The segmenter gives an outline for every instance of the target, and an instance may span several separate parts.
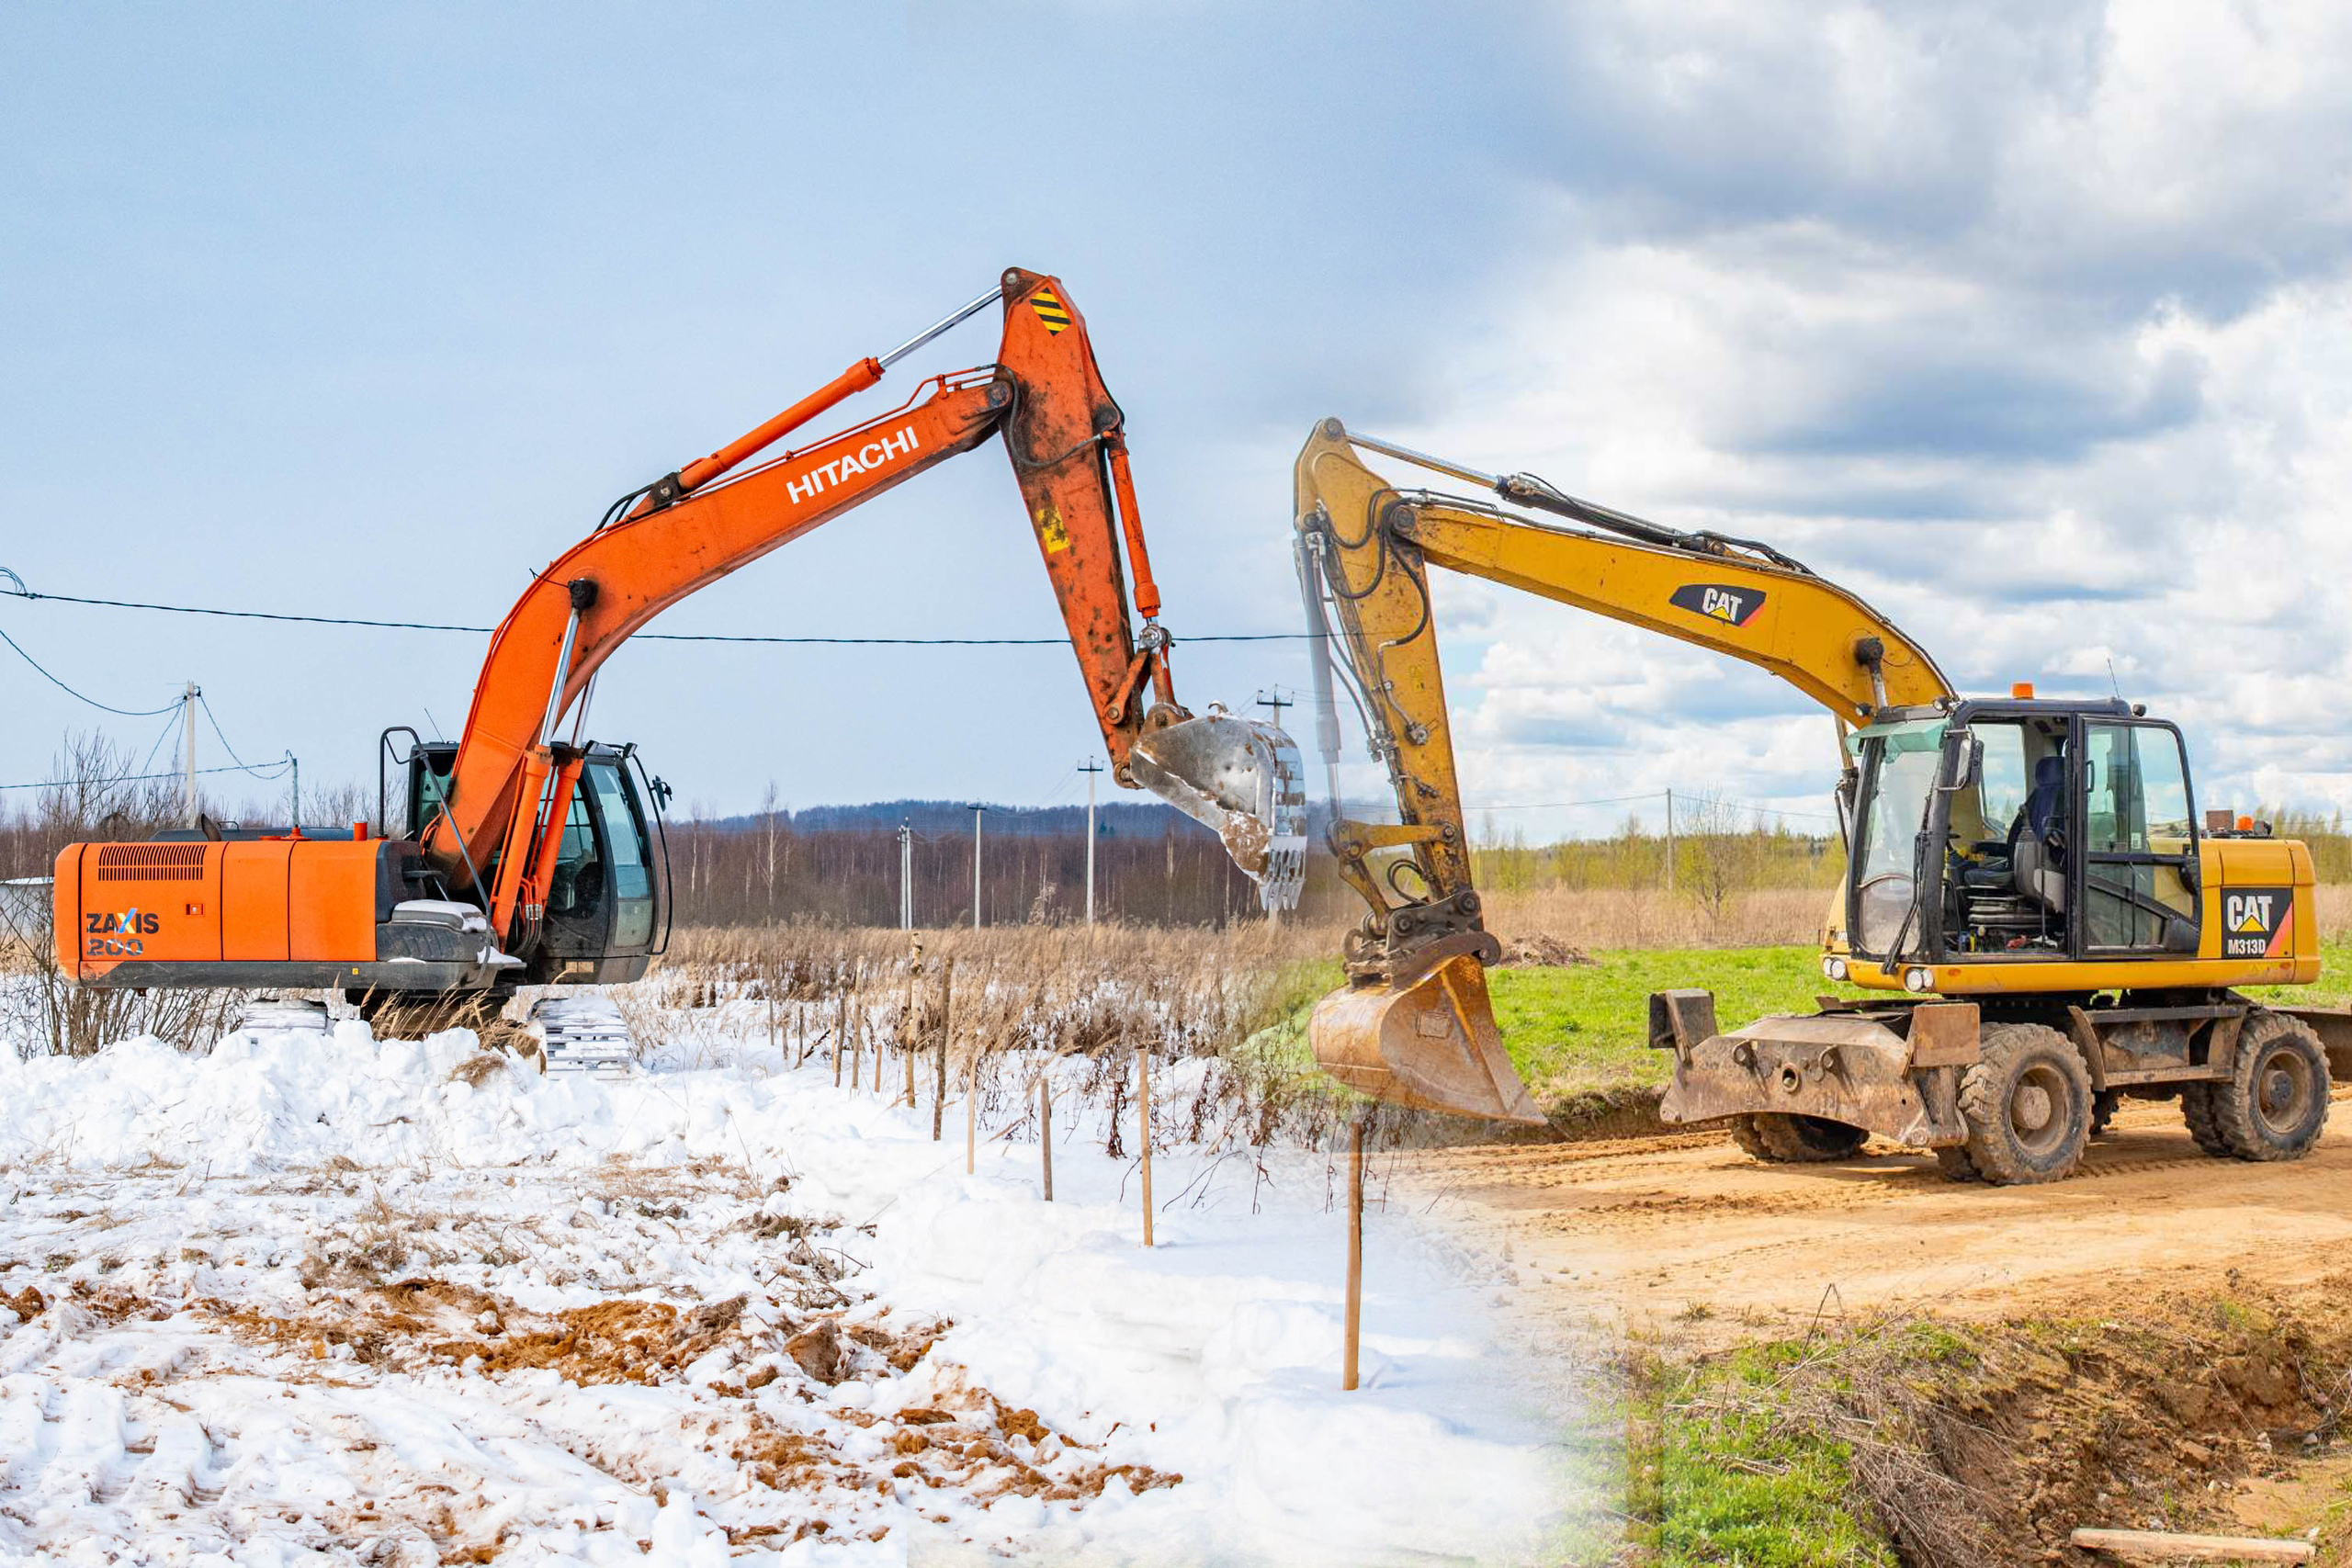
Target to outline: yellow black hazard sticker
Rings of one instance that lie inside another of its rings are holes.
[[[1069,548],[1070,541],[1066,527],[1057,509],[1049,504],[1039,509],[1036,518],[1040,537],[1045,552],[1049,555]]]
[[[1050,334],[1058,334],[1071,324],[1071,318],[1068,308],[1049,288],[1040,287],[1029,298],[1029,305]]]

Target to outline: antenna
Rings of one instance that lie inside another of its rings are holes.
[[[2111,692],[2117,699],[2120,701],[2120,682],[2118,682],[2111,653],[2106,655],[2105,660],[2110,678]]]

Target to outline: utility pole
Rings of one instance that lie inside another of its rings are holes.
[[[198,808],[196,782],[196,709],[201,688],[190,680],[186,684],[183,699],[184,738],[184,803],[185,827],[198,827]]]
[[[289,828],[298,830],[300,826],[300,803],[299,761],[289,750],[285,752],[285,759],[288,765],[290,781],[289,802]]]
[[[1666,889],[1670,894],[1674,892],[1676,848],[1673,793],[1669,787],[1665,793],[1666,809]]]
[[[1276,686],[1271,698],[1261,692],[1256,698],[1257,705],[1272,710],[1273,727],[1279,730],[1281,724],[1280,713],[1283,707],[1294,705],[1293,701],[1280,697],[1280,687]],[[1281,913],[1280,908],[1269,908],[1267,913],[1270,926],[1278,926]],[[1334,766],[1332,784],[1334,812],[1337,807],[1336,770]]]
[[[1087,774],[1089,794],[1087,821],[1086,868],[1086,923],[1091,929],[1095,923],[1096,796],[1095,775],[1105,770],[1102,765],[1090,759],[1080,765],[1080,770]]]
[[[898,830],[901,857],[900,930],[913,930],[910,870],[911,866],[911,830],[909,825],[902,823]]]
[[[975,823],[974,837],[973,926],[977,931],[982,924],[982,817],[986,808],[982,804],[974,803],[969,806],[974,814]]]

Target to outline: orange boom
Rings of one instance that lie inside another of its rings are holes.
[[[1279,730],[1215,712],[1198,719],[1179,705],[1128,466],[1123,414],[1102,382],[1082,317],[1056,279],[1012,268],[996,288],[885,355],[867,359],[742,437],[622,499],[599,526],[537,575],[493,635],[459,741],[428,744],[402,726],[384,731],[379,759],[405,767],[410,838],[369,839],[365,824],[330,832],[197,827],[153,844],[72,844],[59,856],[55,895],[60,963],[80,982],[105,986],[339,987],[355,998],[458,992],[495,998],[519,984],[625,981],[640,976],[667,929],[669,897],[658,809],[667,787],[645,774],[632,750],[582,739],[595,676],[626,638],[682,598],[929,468],[1001,434],[1118,783],[1151,788],[1219,831],[1274,908],[1295,900],[1301,874],[1303,797],[1296,752]],[[928,379],[902,406],[727,479],[752,456],[883,376],[889,365],[990,303],[1001,303],[1004,333],[995,363]]]

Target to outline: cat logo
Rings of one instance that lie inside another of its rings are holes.
[[[1760,609],[1767,597],[1763,591],[1743,587],[1694,583],[1677,588],[1668,600],[1673,605],[1734,626],[1744,626]]]
[[[2292,888],[2241,888],[2225,890],[2222,896],[2222,957],[2255,958],[2281,956],[2290,949]]]

